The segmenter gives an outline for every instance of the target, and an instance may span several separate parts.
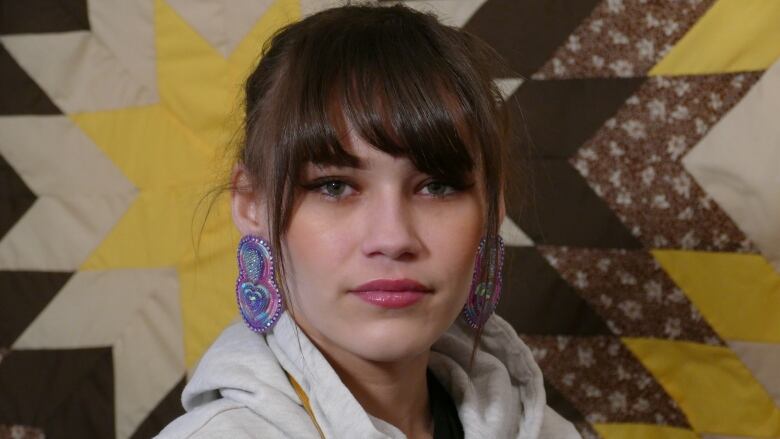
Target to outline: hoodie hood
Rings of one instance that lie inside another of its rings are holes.
[[[324,357],[285,312],[271,333],[265,336],[252,332],[238,321],[226,329],[203,357],[182,395],[183,406],[189,413],[178,420],[162,433],[173,431],[174,424],[184,428],[188,422],[181,419],[197,412],[201,419],[215,419],[214,410],[226,410],[238,407],[245,408],[277,430],[293,437],[319,437],[284,371],[296,380],[307,395],[316,420],[327,438],[405,438],[403,434],[393,426],[368,414],[355,399]],[[498,316],[492,316],[483,330],[480,349],[469,369],[474,336],[470,328],[458,321],[434,344],[428,366],[450,394],[457,408],[467,439],[496,438],[531,439],[545,437],[575,438],[579,436],[570,424],[546,407],[542,375],[528,348],[519,338],[512,327]],[[197,423],[192,415],[190,424]]]

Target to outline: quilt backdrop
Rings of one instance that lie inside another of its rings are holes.
[[[576,424],[586,438],[780,438],[780,0],[437,0],[405,2],[412,7],[438,11],[446,21],[483,37],[505,57],[514,73],[496,78],[508,101],[523,109],[516,122],[530,141],[516,142],[518,176],[508,193],[508,217],[501,230],[509,245],[505,292],[499,311],[523,335],[544,371],[549,404]],[[0,438],[148,438],[182,411],[178,397],[200,355],[236,314],[233,297],[235,233],[230,221],[226,197],[207,198],[227,169],[227,148],[239,128],[241,82],[256,60],[263,41],[278,27],[327,4],[311,0],[0,0]]]

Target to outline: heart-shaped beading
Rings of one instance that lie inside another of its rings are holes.
[[[261,285],[257,285],[247,282],[240,284],[239,304],[242,312],[247,319],[257,322],[262,320],[267,317],[269,309],[270,297],[267,287]]]

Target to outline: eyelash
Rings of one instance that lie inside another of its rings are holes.
[[[315,192],[324,197],[330,200],[339,201],[346,196],[332,195],[326,192],[326,185],[334,183],[340,183],[346,185],[346,187],[354,190],[353,186],[347,179],[336,177],[323,177],[302,185],[302,187],[308,191]],[[433,194],[427,195],[433,198],[446,198],[456,194],[470,187],[472,185],[460,186],[443,181],[431,179],[425,182],[422,186],[423,189],[433,184],[439,184],[444,186],[449,190],[444,194]]]
[[[316,181],[311,183],[311,187],[310,190],[315,190],[321,195],[329,199],[336,200],[340,200],[344,196],[332,195],[326,192],[327,185],[334,183],[339,183],[344,185],[346,189],[344,190],[354,189],[350,183],[343,179],[335,178],[328,178],[323,180],[319,179]]]

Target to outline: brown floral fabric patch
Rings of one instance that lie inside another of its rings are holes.
[[[648,337],[689,341],[722,346],[724,342],[710,326],[680,288],[676,286],[649,252],[622,249],[612,250],[544,246],[539,248],[547,260],[572,287],[601,315],[612,332],[617,336]]]
[[[713,4],[715,0],[605,0],[600,3],[557,50],[541,69],[533,75],[535,79],[585,77],[628,77],[643,76],[668,53],[673,46],[708,8]]]
[[[729,109],[733,107],[760,77],[758,73],[733,74],[650,78],[627,100],[625,105],[589,140],[569,160],[598,195],[605,200],[631,232],[647,248],[672,248],[723,251],[755,251],[754,247],[726,214],[697,184],[679,162],[685,155]]]
[[[547,336],[523,336],[524,341],[529,345],[546,378],[581,412],[589,423],[624,422],[650,423],[680,427],[688,427],[687,419],[674,401],[617,337],[604,336],[588,337]]]

